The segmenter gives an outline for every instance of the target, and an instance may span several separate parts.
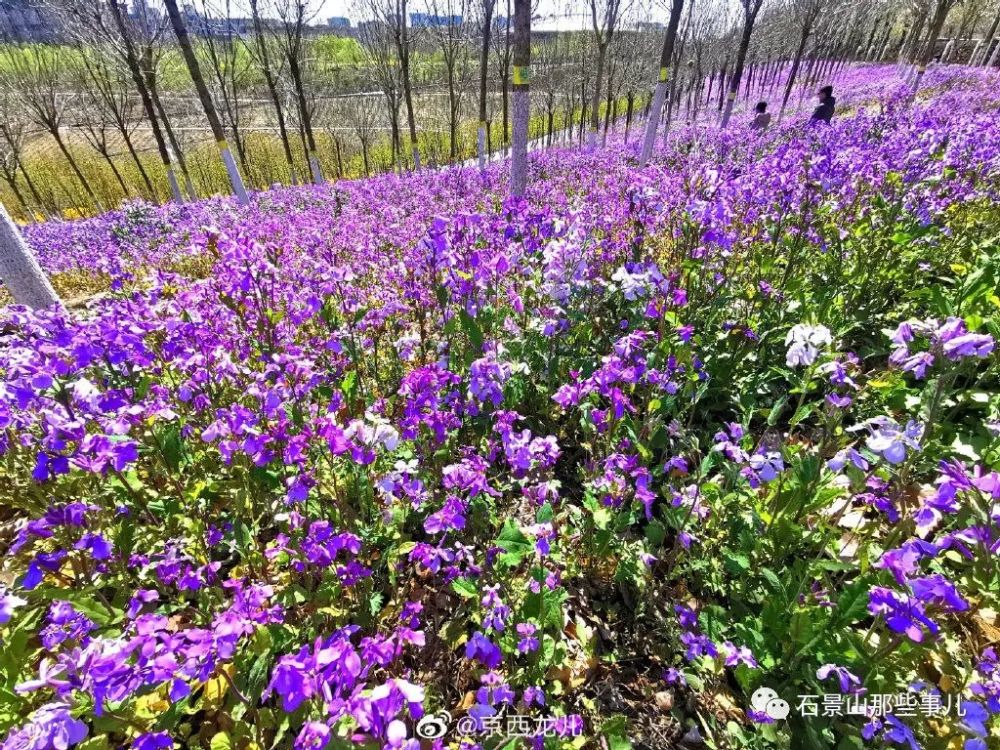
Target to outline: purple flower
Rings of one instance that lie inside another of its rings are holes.
[[[517,644],[517,648],[520,653],[525,654],[539,649],[539,642],[538,638],[534,637],[537,629],[532,623],[519,623],[516,627],[516,631],[521,638]]]
[[[870,423],[871,434],[866,441],[867,447],[876,454],[880,455],[891,464],[899,464],[906,460],[908,448],[915,451],[920,449],[919,441],[923,434],[923,425],[911,420],[907,424],[904,430],[898,424],[886,418],[881,418]]]
[[[910,579],[909,584],[915,597],[926,604],[931,604],[950,611],[958,612],[967,610],[970,605],[958,592],[955,586],[941,574],[933,574],[922,578]]]
[[[26,604],[26,600],[7,592],[2,592],[0,595],[0,625],[4,625],[10,621],[13,615],[14,610]]]
[[[88,734],[87,725],[72,716],[68,706],[62,703],[49,703],[36,710],[31,716],[28,723],[11,731],[0,747],[4,750],[64,750],[82,741]]]
[[[861,471],[867,471],[869,467],[869,463],[858,451],[853,448],[844,448],[828,461],[827,465],[830,470],[834,472],[840,472],[849,462]]]
[[[838,679],[840,690],[843,693],[856,692],[856,688],[859,688],[861,684],[860,678],[855,675],[846,668],[833,664],[825,664],[818,669],[816,675],[818,680],[826,680],[832,675]]]
[[[293,744],[294,750],[323,750],[327,745],[331,738],[331,729],[327,724],[316,721],[308,721],[302,727]]]
[[[499,648],[480,631],[476,631],[466,644],[465,651],[466,658],[473,659],[477,659],[485,666],[490,669],[495,669],[502,662],[502,654]]]
[[[943,346],[944,353],[949,359],[956,360],[970,357],[985,358],[993,351],[995,344],[994,339],[988,335],[967,333],[949,340]]]
[[[173,740],[167,732],[143,733],[134,739],[132,745],[132,750],[165,750],[173,747]]]
[[[887,624],[892,631],[904,634],[914,642],[922,642],[926,632],[933,636],[938,634],[939,628],[925,613],[924,607],[916,598],[881,587],[873,587],[870,592],[868,609],[871,614],[884,616]]]

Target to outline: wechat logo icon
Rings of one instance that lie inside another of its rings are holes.
[[[790,707],[787,701],[781,699],[775,691],[766,687],[760,687],[753,694],[751,698],[751,705],[757,712],[762,713],[774,720],[781,720],[786,719],[790,712]]]

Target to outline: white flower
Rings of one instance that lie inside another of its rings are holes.
[[[612,277],[612,281],[616,282],[619,286],[626,300],[631,301],[644,297],[648,295],[649,276],[649,272],[633,273],[629,272],[624,266],[618,269]]]
[[[829,329],[821,325],[796,324],[787,334],[785,343],[789,346],[786,356],[786,365],[790,367],[807,366],[812,365],[818,356],[820,347],[831,344],[832,338]]]

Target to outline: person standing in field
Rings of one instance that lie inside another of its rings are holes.
[[[830,84],[819,90],[819,104],[816,108],[811,118],[811,122],[823,122],[829,125],[835,112],[836,103],[836,99],[833,95],[833,88]]]
[[[771,114],[767,111],[768,103],[761,100],[755,107],[756,114],[750,126],[750,130],[761,132],[765,131],[769,126],[771,122]]]

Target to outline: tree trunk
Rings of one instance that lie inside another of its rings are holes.
[[[800,38],[787,80],[778,118],[779,123],[783,117],[793,90],[795,81],[808,40],[811,30],[811,24],[806,24],[801,30]]]
[[[7,183],[24,210],[25,216],[29,222],[34,223],[34,219],[33,212],[17,184],[15,171],[13,175],[5,175],[4,178]]]
[[[600,108],[602,89],[602,82],[604,71],[608,42],[598,43],[595,83],[591,103],[590,129],[588,137],[588,145],[591,147],[596,147],[600,123]]]
[[[308,159],[314,184],[324,184],[324,179],[320,167],[314,133],[300,65],[296,55],[288,54],[289,71],[296,93],[300,117],[300,121],[305,137]]]
[[[406,15],[406,4],[405,1],[402,5],[398,20],[399,26],[396,38],[400,63],[406,110],[410,144],[414,168],[416,170],[420,170],[420,156],[417,136],[415,114],[413,102],[410,66],[410,52],[408,34],[408,21]]]
[[[98,151],[107,163],[121,188],[125,199],[128,199],[130,192],[126,183],[120,171],[115,164],[107,148],[103,148]]]
[[[928,65],[933,57],[936,44],[952,6],[951,0],[937,0],[935,10],[928,37],[919,58],[917,71],[912,88],[912,95],[916,96]]]
[[[144,80],[138,56],[122,16],[121,7],[117,0],[108,0],[108,5],[111,10],[117,29],[123,40],[126,66],[139,93],[145,115],[150,124],[161,161],[167,174],[173,199],[177,202],[183,202],[183,198],[173,170],[169,150],[166,145],[157,117],[153,102]],[[139,160],[131,143],[127,140],[130,151],[139,165]],[[148,177],[143,174],[151,190],[151,195],[155,198],[155,192]]]
[[[997,13],[984,39],[984,46],[982,54],[980,58],[983,64],[988,65],[991,51],[991,47],[993,40],[997,33],[998,28],[1000,28],[1000,8]]]
[[[179,11],[176,0],[164,0],[170,20],[187,67],[196,89],[204,111],[226,167],[233,191],[240,203],[244,205],[249,204],[249,197],[241,175],[230,150],[217,112],[203,77],[182,17]]]
[[[63,140],[58,127],[51,128],[51,133],[61,152],[67,160],[72,170],[81,184],[88,197],[92,200],[98,211],[102,211],[103,207],[98,199],[89,182],[83,173]]]
[[[152,64],[147,55],[144,59],[143,72],[145,86],[149,93],[158,118],[161,122],[168,141],[179,166],[184,179],[188,197],[192,200],[197,200],[198,196],[184,154],[159,95]],[[175,175],[172,184],[177,181]],[[168,178],[173,174],[168,171]]]
[[[650,159],[658,130],[660,117],[668,90],[669,74],[669,67],[672,60],[677,31],[683,9],[684,0],[672,0],[670,16],[661,52],[660,60],[659,79],[655,88],[640,159],[640,166],[645,166]]]
[[[250,7],[255,34],[260,51],[261,67],[269,93],[276,111],[279,133],[284,153],[290,169],[290,178],[293,185],[298,184],[295,161],[293,155],[288,134],[284,110],[277,84],[271,65],[258,6],[260,0],[250,0]]]
[[[25,167],[23,161],[21,161],[19,167],[30,192],[40,211],[44,211],[47,216],[51,214],[49,207],[43,199]]]
[[[155,188],[138,155],[131,137],[126,126],[120,130],[124,144],[132,159],[136,166],[150,197],[153,202],[157,202],[157,196]]]
[[[515,0],[513,62],[514,79],[513,92],[513,139],[511,161],[511,196],[519,198],[525,194],[527,186],[527,162],[528,130],[530,114],[530,64],[531,22],[531,0]]]
[[[24,240],[19,229],[10,217],[4,206],[0,203],[0,278],[17,304],[25,305],[37,310],[62,305],[60,300],[34,255]]]
[[[493,0],[485,0],[484,4],[483,35],[480,57],[479,86],[479,102],[478,155],[479,167],[481,171],[485,170],[487,161],[487,99],[488,67],[494,9]]]
[[[754,25],[756,18],[755,13],[751,12],[746,14],[744,22],[740,45],[729,84],[726,104],[721,126],[724,129],[728,127],[739,90],[747,54],[750,44]]]

